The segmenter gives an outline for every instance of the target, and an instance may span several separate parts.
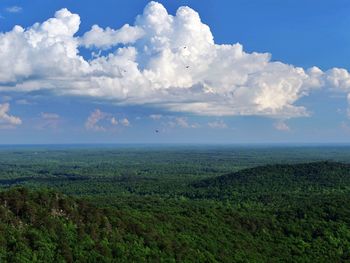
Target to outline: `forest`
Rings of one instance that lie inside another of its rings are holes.
[[[331,146],[190,146],[102,145],[98,146],[21,146],[0,148],[0,262],[237,262],[350,262],[350,147]]]

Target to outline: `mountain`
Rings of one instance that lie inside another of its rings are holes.
[[[208,193],[215,194],[219,197],[226,197],[231,194],[246,194],[246,195],[270,193],[270,194],[285,193],[299,194],[312,193],[322,193],[332,191],[348,191],[350,188],[350,165],[336,162],[322,161],[324,162],[318,162],[295,164],[280,164],[261,166],[243,170],[233,173],[198,181],[191,185],[198,190],[202,189]]]

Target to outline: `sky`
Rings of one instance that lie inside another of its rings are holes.
[[[51,1],[35,0],[27,1],[1,0],[0,5],[0,144],[143,143],[218,143],[222,144],[269,143],[350,143],[350,15],[350,2],[346,0],[209,0],[169,1],[120,0]]]

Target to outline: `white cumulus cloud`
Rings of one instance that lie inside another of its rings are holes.
[[[105,127],[99,124],[99,122],[105,119],[108,115],[107,113],[103,112],[99,109],[95,109],[89,116],[86,121],[85,124],[85,126],[87,130],[100,131],[105,131],[106,129]]]
[[[126,118],[124,118],[120,120],[120,122],[123,126],[127,127],[130,126],[130,123],[128,119]]]
[[[111,129],[116,126],[121,125],[125,127],[131,126],[130,125],[130,121],[126,118],[118,119],[110,113],[101,111],[100,109],[96,109],[92,112],[91,112],[87,119],[85,123],[85,127],[87,130],[98,131],[106,131]]]
[[[267,53],[246,53],[240,43],[223,45],[216,44],[209,27],[202,22],[198,13],[189,7],[180,7],[174,15],[169,14],[162,4],[150,1],[132,25],[125,25],[119,29],[105,28],[95,25],[81,36],[76,36],[80,23],[80,17],[66,9],[62,9],[56,12],[54,17],[25,29],[16,25],[11,31],[0,34],[0,91],[18,91],[25,92],[44,89],[50,90],[55,95],[77,95],[105,100],[124,105],[144,105],[162,108],[171,111],[193,113],[199,115],[221,116],[244,115],[259,115],[287,119],[292,117],[305,116],[309,114],[306,108],[295,103],[301,98],[308,95],[314,89],[327,86],[338,88],[350,94],[349,73],[343,69],[332,69],[324,72],[316,67],[305,69],[271,60],[271,55]],[[89,61],[79,54],[80,47],[90,48],[95,55]],[[92,119],[86,127],[94,127]],[[97,125],[94,129],[103,129]]]
[[[10,104],[8,103],[2,103],[4,104],[0,104],[0,128],[11,128],[19,125],[22,124],[22,120],[20,118],[9,114],[10,108]]]
[[[122,27],[122,28],[118,30],[114,30],[108,27],[104,30],[97,25],[92,26],[91,30],[85,33],[83,37],[80,40],[80,44],[88,48],[94,47],[98,48],[107,49],[119,44],[124,44],[133,43],[139,39],[143,36],[144,32],[141,28],[137,27],[132,27],[127,24]]]
[[[113,126],[118,125],[119,122],[118,121],[115,117],[112,117],[110,121],[112,125],[115,125]]]

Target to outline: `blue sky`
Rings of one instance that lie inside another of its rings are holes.
[[[347,97],[350,92],[350,31],[350,2],[345,0],[325,1],[304,0],[266,1],[241,0],[237,1],[160,1],[156,3],[140,0],[118,1],[60,1],[24,1],[2,0],[0,4],[0,70],[0,144],[15,143],[150,143],[313,143],[350,142],[350,126]],[[45,26],[45,21],[54,17],[49,26]],[[189,6],[180,12],[176,13],[180,6]],[[92,25],[98,25],[98,30],[91,30]],[[23,29],[12,29],[19,24]],[[36,27],[32,25],[37,22],[41,24]],[[122,27],[129,23],[128,29]],[[1,46],[1,42],[10,44]]]

